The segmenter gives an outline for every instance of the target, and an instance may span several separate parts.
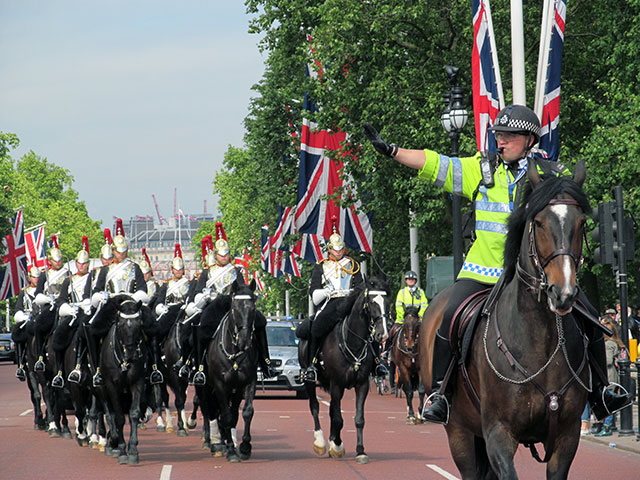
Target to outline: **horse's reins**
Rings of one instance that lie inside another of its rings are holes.
[[[129,369],[130,364],[125,359],[126,351],[126,346],[121,342],[120,335],[116,335],[116,331],[118,331],[118,323],[117,321],[112,330],[111,339],[114,346],[113,352],[115,360],[120,367],[122,372],[124,372]],[[120,318],[126,320],[135,319],[140,317],[140,312],[136,312],[135,314],[126,314],[119,312],[118,314]],[[137,341],[136,350],[139,354],[139,358],[141,354],[140,347],[142,343],[142,337]],[[118,353],[118,346],[120,350],[120,359]]]
[[[504,342],[498,325],[497,318],[494,322],[494,328],[496,335],[496,343],[499,349],[505,356],[511,367],[521,373],[524,378],[520,380],[509,378],[500,373],[490,359],[487,344],[488,328],[495,310],[487,316],[483,340],[485,357],[489,366],[500,380],[517,385],[532,383],[542,394],[550,411],[549,424],[548,442],[545,446],[545,458],[540,459],[534,443],[524,443],[530,450],[533,456],[538,462],[545,463],[549,461],[553,453],[557,434],[557,424],[560,402],[564,394],[575,379],[583,389],[592,392],[592,377],[589,369],[589,388],[585,385],[579,377],[588,362],[587,349],[587,339],[583,337],[584,352],[581,363],[576,372],[572,367],[566,347],[566,343],[561,315],[555,314],[558,340],[555,349],[545,364],[536,372],[532,374],[515,359]],[[536,248],[535,233],[533,226],[533,221],[529,221],[529,257],[536,271],[536,276],[531,275],[522,268],[518,258],[516,274],[518,279],[537,295],[540,302],[542,292],[548,287],[546,275],[544,269],[554,257],[566,254],[572,258],[578,271],[583,261],[583,255],[576,256],[574,252],[568,249],[559,249],[555,250],[545,258],[541,259]],[[569,380],[557,391],[548,392],[534,379],[548,368],[554,358],[561,349],[571,374]],[[580,207],[579,203],[573,199],[552,199],[548,205],[572,205]],[[583,227],[583,234],[586,239],[586,233]]]
[[[401,331],[403,332],[405,341],[403,346],[399,333],[397,336],[397,340],[396,345],[398,351],[404,355],[409,357],[413,359],[417,357],[418,353],[415,349],[409,350],[406,346],[406,340],[408,336],[406,332],[406,319]],[[418,316],[414,317],[418,320],[418,329],[417,327],[415,336],[416,341],[419,333],[419,326],[420,324]]]

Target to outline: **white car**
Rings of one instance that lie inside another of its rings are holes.
[[[263,378],[262,372],[258,371],[258,377],[257,390],[281,390],[296,391],[297,398],[307,398],[306,391],[304,387],[304,383],[300,380],[300,365],[298,359],[298,344],[299,340],[295,334],[296,325],[292,321],[286,320],[281,321],[267,321],[266,331],[272,367],[278,372],[277,376],[267,379]]]

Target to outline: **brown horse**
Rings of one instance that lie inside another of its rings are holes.
[[[590,212],[589,202],[582,189],[586,174],[583,161],[577,165],[574,179],[567,177],[541,177],[530,161],[527,174],[529,185],[522,205],[510,216],[505,251],[504,285],[493,307],[479,319],[466,361],[458,361],[457,375],[452,386],[453,395],[450,416],[446,429],[453,458],[463,478],[517,478],[513,458],[519,443],[529,446],[537,459],[534,443],[544,443],[547,478],[566,478],[578,446],[581,416],[591,384],[585,337],[572,310],[579,293],[576,274],[582,260],[585,214]],[[431,361],[435,334],[451,293],[450,288],[437,295],[426,311],[420,333],[421,378],[427,387],[431,386]]]
[[[419,308],[414,306],[406,306],[403,325],[398,330],[393,340],[392,355],[393,361],[399,373],[398,389],[401,384],[405,395],[407,403],[407,423],[410,424],[422,423],[421,408],[420,408],[417,417],[413,408],[413,395],[414,391],[418,390],[420,407],[423,405],[425,392],[424,387],[420,381],[419,374],[420,367],[418,343],[418,336],[421,323],[419,316]]]

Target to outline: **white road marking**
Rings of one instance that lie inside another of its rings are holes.
[[[321,400],[321,403],[327,406],[330,406],[330,403],[324,400]]]
[[[171,477],[172,465],[163,465],[160,477],[160,480],[170,480]]]
[[[279,429],[275,429],[271,428],[266,430],[269,432],[277,432],[278,430]]]
[[[291,417],[287,415],[280,415],[279,418],[284,419],[288,419]]]
[[[19,414],[19,416],[25,416],[31,414],[33,411],[33,409],[29,409]]]
[[[449,473],[436,465],[432,464],[426,464],[426,466],[442,476],[448,480],[461,480],[455,476]]]

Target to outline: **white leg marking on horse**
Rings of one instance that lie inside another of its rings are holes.
[[[238,444],[237,441],[237,432],[236,428],[232,428],[231,431],[231,437],[234,445],[237,449]]]
[[[160,478],[159,480],[170,480],[171,477],[172,465],[163,465],[161,473]]]
[[[165,424],[161,415],[159,413],[156,420],[156,422],[157,426],[161,427],[165,426]]]
[[[166,424],[167,429],[173,429],[173,418],[171,412],[169,408],[165,408],[164,411],[165,412]]]
[[[459,478],[451,474],[445,470],[433,464],[426,464],[426,466],[442,476],[448,480],[460,480]]]
[[[56,428],[55,422],[50,422],[49,425],[48,430],[55,430]]]
[[[95,444],[99,443],[99,438],[97,434],[96,433],[92,433],[90,437],[90,442]]]
[[[187,416],[185,410],[183,409],[180,413],[182,418],[183,424],[186,425],[187,425]]]
[[[19,414],[19,416],[26,416],[32,413],[33,411],[33,409],[29,409]]]
[[[77,437],[78,435],[79,437],[79,426],[80,424],[76,416],[74,419],[74,424]],[[87,435],[84,435],[80,438],[83,438]]]
[[[211,443],[220,443],[221,439],[220,433],[217,420],[214,420],[210,421],[210,439]]]
[[[104,446],[106,446],[107,442],[107,441],[106,437],[100,436],[99,439],[99,445]]]
[[[326,442],[324,438],[323,432],[321,429],[319,430],[314,431],[314,445],[318,446],[319,447],[326,447]]]

